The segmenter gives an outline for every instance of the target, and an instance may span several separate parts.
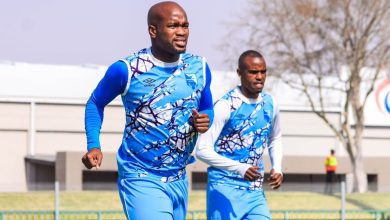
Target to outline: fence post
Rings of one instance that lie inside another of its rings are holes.
[[[375,211],[375,220],[379,220],[381,219],[380,216],[381,218],[380,213],[379,211]]]
[[[60,220],[60,215],[59,210],[60,202],[59,187],[59,182],[57,181],[55,181],[55,220]]]
[[[341,220],[345,220],[346,218],[346,194],[345,185],[345,181],[341,181]]]
[[[98,220],[102,220],[103,219],[102,216],[102,212],[100,210],[98,213]]]
[[[286,211],[284,213],[284,220],[288,220],[289,218],[289,213],[290,212]]]

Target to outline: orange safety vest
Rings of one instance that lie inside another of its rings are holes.
[[[325,163],[326,171],[336,171],[337,165],[337,160],[335,156],[330,155],[330,156],[327,157]]]

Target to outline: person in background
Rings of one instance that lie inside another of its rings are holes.
[[[122,143],[117,152],[118,176],[118,189],[125,214],[128,219],[137,220],[156,219],[160,220],[185,219],[188,201],[188,181],[185,169],[187,165],[193,162],[194,158],[191,154],[194,148],[198,133],[206,132],[213,117],[213,106],[210,88],[211,78],[210,70],[204,58],[186,52],[187,41],[189,34],[189,24],[185,10],[177,3],[170,1],[154,4],[149,10],[147,18],[148,30],[151,41],[151,47],[142,49],[135,53],[112,64],[90,97],[86,105],[85,116],[85,124],[88,152],[83,155],[82,161],[88,169],[101,167],[103,155],[99,138],[102,124],[104,107],[121,94],[126,116],[126,121]]]
[[[279,113],[278,108],[273,97],[267,93],[263,91],[267,74],[267,69],[265,59],[258,51],[248,50],[241,54],[238,60],[238,67],[237,72],[242,84],[231,90],[215,103],[214,108],[215,116],[210,129],[199,137],[196,149],[196,157],[210,165],[208,169],[207,204],[207,216],[209,220],[242,219],[272,219],[263,189],[264,173],[263,152],[267,148],[272,166],[270,171],[269,184],[272,189],[278,189],[281,185],[283,180],[282,169],[282,138]]]
[[[335,152],[332,148],[330,151],[330,155],[326,157],[325,163],[326,177],[325,190],[325,194],[333,194],[333,186],[336,179],[336,174],[337,164],[337,160],[335,156]]]

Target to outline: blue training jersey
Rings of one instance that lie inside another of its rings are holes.
[[[240,89],[237,87],[230,91],[219,100],[227,103],[230,108],[230,117],[226,122],[214,146],[214,150],[219,154],[230,159],[259,167],[262,177],[255,181],[248,181],[243,179],[239,174],[222,169],[211,167],[208,168],[209,181],[213,183],[227,184],[235,186],[239,188],[248,189],[260,189],[262,185],[264,173],[264,165],[262,157],[264,151],[267,147],[272,128],[274,117],[274,103],[272,97],[264,92],[260,94],[261,98],[260,101],[248,103],[242,99],[243,95],[241,94]]]
[[[194,148],[197,135],[194,129],[192,117],[192,109],[209,113],[212,120],[212,99],[210,91],[210,81],[211,75],[204,58],[187,53],[181,54],[179,60],[174,63],[164,63],[153,57],[149,48],[140,51],[120,61],[127,66],[127,80],[116,80],[120,82],[122,99],[126,114],[126,123],[122,143],[117,153],[118,169],[120,176],[129,173],[151,173],[162,177],[161,181],[170,181],[180,178],[185,171],[185,166],[194,160],[191,154]],[[91,140],[98,138],[95,133],[88,136],[88,105],[87,103],[86,118],[86,125],[88,142],[88,148],[94,148],[90,143],[99,142]],[[91,97],[95,101],[94,94],[100,94],[98,86]]]

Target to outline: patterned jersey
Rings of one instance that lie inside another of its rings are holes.
[[[258,96],[261,96],[258,102],[249,103],[244,101],[240,89],[236,87],[221,98],[218,102],[226,102],[230,108],[230,117],[226,122],[221,132],[214,145],[214,150],[219,154],[227,158],[244,163],[260,167],[260,172],[264,177],[264,168],[262,156],[265,148],[267,148],[272,128],[274,116],[274,102],[271,96],[263,92]],[[213,167],[208,168],[209,181],[214,183],[229,184],[246,189],[258,189],[262,187],[263,178],[251,182],[244,179],[236,173]]]
[[[127,65],[129,74],[127,86],[122,98],[126,113],[126,124],[122,144],[119,149],[117,158],[119,173],[136,172],[151,172],[164,177],[163,181],[171,181],[179,178],[184,172],[185,166],[193,161],[191,154],[194,148],[196,137],[192,122],[192,109],[198,109],[200,101],[201,93],[205,86],[205,60],[201,57],[186,53],[182,54],[178,62],[172,63],[162,63],[152,56],[149,49],[144,49],[123,60]]]

